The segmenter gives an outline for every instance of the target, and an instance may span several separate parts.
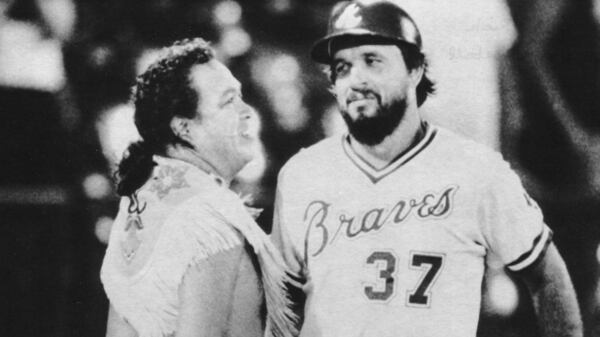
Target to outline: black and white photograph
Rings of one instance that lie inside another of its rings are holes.
[[[38,337],[600,337],[600,0],[0,0],[0,271],[0,336]]]

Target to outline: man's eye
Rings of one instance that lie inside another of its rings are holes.
[[[379,60],[377,58],[373,57],[367,57],[365,61],[367,65],[372,65],[378,62]]]
[[[349,67],[347,64],[343,63],[338,63],[340,64],[335,65],[334,69],[335,73],[338,76],[343,75],[348,72]]]
[[[236,97],[237,96],[233,95],[229,97],[228,97],[225,102],[225,104],[231,104],[235,102],[236,98]]]
[[[241,93],[235,93],[237,94],[232,94],[226,98],[224,102],[223,101],[223,106],[236,103],[236,101],[243,101],[243,97]]]

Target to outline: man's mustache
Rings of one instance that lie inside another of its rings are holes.
[[[380,96],[374,91],[370,89],[362,89],[360,90],[351,90],[346,100],[347,104],[349,104],[355,101],[365,99],[376,99],[379,103],[380,101]]]

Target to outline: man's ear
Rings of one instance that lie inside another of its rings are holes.
[[[175,116],[177,117],[173,117],[170,123],[170,127],[174,135],[184,141],[188,142],[192,139],[190,138],[189,125],[189,119]]]
[[[409,75],[413,84],[414,87],[416,88],[421,81],[422,78],[424,74],[424,67],[422,66],[420,67],[418,67],[410,71]]]

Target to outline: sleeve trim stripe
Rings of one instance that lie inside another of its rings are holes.
[[[543,253],[550,242],[552,237],[552,232],[548,228],[544,226],[542,233],[536,237],[533,243],[533,247],[527,252],[523,254],[513,262],[508,264],[507,267],[512,271],[518,271],[524,269],[538,259]]]

